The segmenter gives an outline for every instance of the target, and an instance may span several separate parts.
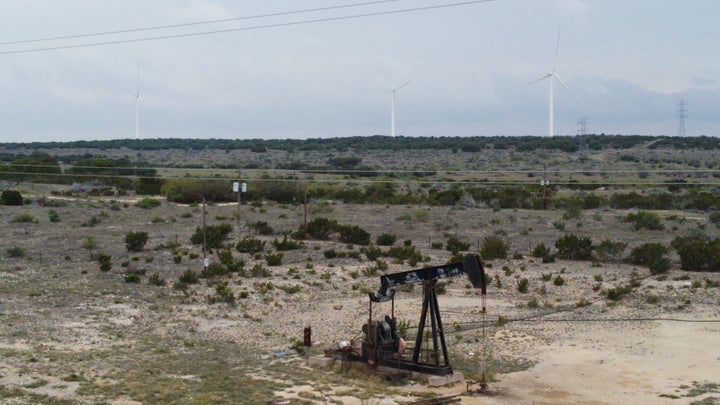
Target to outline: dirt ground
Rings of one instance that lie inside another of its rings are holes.
[[[491,279],[485,315],[480,310],[480,297],[464,279],[453,279],[439,299],[454,369],[473,379],[485,370],[491,381],[487,395],[468,395],[465,383],[432,389],[419,380],[390,383],[359,367],[349,370],[309,368],[303,356],[277,357],[276,352],[292,347],[309,324],[320,345],[314,353],[358,337],[368,314],[367,292],[379,288],[379,272],[369,276],[373,263],[358,252],[361,248],[336,241],[305,241],[301,249],[285,251],[281,266],[268,266],[263,257],[233,252],[234,257],[245,261],[245,270],[261,265],[271,273],[265,278],[240,277],[236,274],[192,284],[185,290],[174,287],[185,270],[202,271],[202,251],[189,238],[201,222],[201,208],[167,203],[152,209],[138,208],[131,199],[79,198],[48,206],[0,207],[0,222],[5,230],[0,247],[0,402],[10,404],[268,403],[283,398],[306,404],[400,404],[434,395],[462,394],[462,404],[523,404],[720,403],[720,275],[680,271],[676,257],[670,273],[652,276],[648,269],[618,262],[606,263],[563,261],[544,263],[529,253],[540,241],[549,246],[567,232],[600,240],[628,241],[630,248],[652,240],[668,245],[674,236],[700,229],[712,238],[719,235],[704,213],[661,212],[667,231],[634,231],[619,219],[627,212],[591,209],[561,230],[552,224],[562,219],[562,212],[446,207],[375,206],[313,203],[309,214],[363,227],[375,238],[384,232],[397,235],[397,246],[410,239],[427,260],[414,266],[383,257],[389,273],[445,263],[452,254],[436,244],[454,236],[469,243],[473,253],[487,235],[500,235],[511,242],[509,259],[488,261],[486,270]],[[304,207],[269,204],[259,207],[243,205],[238,230],[233,205],[208,207],[208,222],[234,225],[228,244],[250,235],[265,241],[269,252],[273,241],[302,223]],[[421,287],[398,293],[395,310],[398,319],[417,325],[421,302]],[[128,232],[146,230],[150,239],[142,252],[128,252],[123,239]],[[617,302],[607,299],[603,292],[635,281],[633,290]],[[264,220],[273,227],[273,235],[254,235],[245,224]],[[235,303],[217,302],[217,285],[227,281]],[[112,270],[100,272],[97,255],[112,255]],[[25,185],[24,193],[36,199],[45,191]],[[529,291],[521,294],[515,284],[522,278],[529,279]],[[14,222],[19,214],[31,214],[38,222]],[[129,273],[141,274],[139,284],[124,281]],[[60,222],[48,221],[51,208],[59,214]],[[327,258],[324,251],[344,252],[339,257]],[[374,317],[390,312],[379,305]],[[565,281],[561,286],[552,281],[559,276]],[[165,283],[151,284],[151,275]],[[92,237],[93,249],[85,242]]]

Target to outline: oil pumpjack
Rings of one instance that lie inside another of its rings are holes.
[[[479,255],[468,255],[460,262],[380,276],[381,285],[377,293],[369,293],[369,320],[363,327],[364,336],[361,345],[360,353],[346,349],[342,360],[362,361],[373,367],[382,366],[397,369],[435,375],[448,375],[453,373],[449,357],[437,296],[437,281],[466,274],[474,288],[480,289],[482,301],[482,312],[485,313],[486,281],[483,263]],[[398,334],[396,319],[394,315],[394,300],[397,286],[417,283],[423,283],[423,298],[422,309],[416,338],[412,353],[404,354],[404,343]],[[373,303],[383,303],[392,302],[391,315],[379,320],[372,320],[372,311]],[[429,334],[425,332],[428,322],[431,324]]]

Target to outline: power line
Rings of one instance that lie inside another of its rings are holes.
[[[157,30],[203,25],[214,24],[227,22],[266,18],[280,16],[331,10],[338,9],[364,6],[378,4],[396,2],[401,0],[381,0],[368,2],[326,7],[263,14],[249,16],[210,20],[195,22],[184,23],[129,29],[80,34],[21,40],[4,42],[0,42],[0,46],[39,42],[82,38],[130,33]]]
[[[413,12],[462,6],[474,4],[491,2],[496,0],[475,0],[462,2],[448,3],[439,5],[419,7],[351,15],[306,20],[262,25],[247,27],[188,33],[120,40],[109,41],[59,46],[34,48],[0,52],[0,55],[4,55],[45,51],[71,49],[131,43],[177,38],[211,35],[232,32],[256,30],[310,24],[325,22],[365,18],[369,17]]]

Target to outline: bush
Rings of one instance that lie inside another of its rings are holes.
[[[486,260],[499,259],[505,259],[507,256],[507,252],[509,248],[509,244],[499,237],[494,235],[483,238],[482,244],[480,252],[481,257]]]
[[[98,256],[99,266],[100,270],[104,272],[110,271],[112,267],[111,256],[106,254],[101,254]]]
[[[396,242],[397,238],[394,234],[380,234],[376,239],[376,244],[379,246],[391,246]]]
[[[160,200],[152,198],[143,198],[135,204],[135,206],[144,209],[150,209],[155,208],[161,205],[162,203]]]
[[[557,275],[553,281],[553,284],[556,286],[560,286],[564,285],[565,281],[560,275]]]
[[[132,274],[127,274],[124,279],[126,283],[140,283],[141,281],[140,275],[135,273],[130,273]]]
[[[337,230],[338,225],[336,221],[320,217],[322,218],[316,218],[307,223],[307,235],[315,239],[323,240],[327,240],[331,234]]]
[[[234,304],[236,298],[232,290],[228,285],[228,281],[224,281],[217,284],[215,291],[215,295],[211,296],[208,296],[208,302],[212,304],[221,302],[229,304]]]
[[[655,213],[641,210],[636,213],[627,214],[622,221],[633,224],[633,229],[637,231],[641,229],[656,230],[663,230],[664,228],[659,215]]]
[[[337,257],[337,252],[334,250],[336,249],[326,249],[328,250],[324,250],[323,253],[324,257],[328,259],[332,259]]]
[[[518,292],[523,293],[528,293],[529,281],[526,277],[521,279],[516,279],[517,287]]]
[[[579,238],[572,234],[567,234],[555,242],[555,246],[558,252],[557,252],[556,256],[562,259],[573,260],[589,260],[593,257],[591,256],[592,248],[592,242],[588,237]]]
[[[246,237],[237,242],[236,246],[236,250],[241,253],[249,253],[251,254],[261,252],[264,250],[265,242],[255,238],[250,237]]]
[[[269,253],[265,255],[265,259],[269,267],[270,266],[277,266],[281,265],[283,256],[283,253],[278,252],[276,253]]]
[[[664,246],[658,243],[646,243],[632,249],[627,259],[630,263],[638,265],[647,265],[653,274],[664,272],[668,270],[670,266],[669,260],[666,256],[669,250]]]
[[[377,259],[382,255],[382,251],[379,247],[371,245],[371,246],[361,248],[360,252],[366,255],[367,259],[372,261]]]
[[[354,244],[359,245],[366,246],[370,244],[371,236],[368,232],[359,226],[355,225],[342,225],[337,228],[340,234],[340,241],[344,243]]]
[[[156,272],[151,274],[148,278],[148,284],[156,286],[163,286],[166,284],[165,279],[164,279]]]
[[[257,221],[257,222],[250,224],[250,227],[256,230],[257,233],[261,235],[270,235],[273,233],[273,229],[267,222],[263,221]]]
[[[142,251],[144,247],[148,240],[148,236],[147,232],[141,231],[137,232],[131,232],[126,235],[125,240],[126,247],[129,252],[137,252]]]
[[[467,251],[471,244],[460,241],[457,237],[452,236],[448,238],[446,245],[446,250],[450,251],[451,253],[455,254],[461,251]]]
[[[16,223],[37,223],[39,222],[35,217],[28,213],[21,213],[23,214],[19,214],[12,219],[11,222]]]
[[[17,258],[24,257],[25,255],[25,250],[22,248],[15,246],[10,248],[9,247],[6,251],[7,255],[12,258]]]
[[[220,248],[228,234],[232,233],[232,226],[228,224],[220,224],[216,225],[210,225],[206,226],[205,239],[207,249]],[[195,232],[190,239],[193,244],[203,244],[203,231],[202,227],[197,227]]]
[[[542,258],[550,254],[550,249],[546,247],[544,243],[540,242],[542,243],[537,244],[533,250],[532,252],[533,256],[534,257],[538,258]]]
[[[15,206],[19,206],[23,205],[23,198],[20,192],[15,190],[4,190],[0,196],[0,202],[2,205]]]
[[[711,241],[690,237],[677,237],[671,243],[671,247],[676,250],[681,260],[681,269],[689,271],[707,271],[716,272],[720,271],[720,239],[717,238]]]
[[[198,282],[200,278],[197,272],[196,272],[192,270],[188,269],[179,277],[179,281],[185,283],[189,284],[193,284]]]
[[[420,252],[413,246],[394,246],[388,249],[387,255],[396,259],[401,263],[407,260],[407,261],[413,265],[423,259]]]
[[[48,218],[50,222],[61,222],[61,219],[57,211],[53,210],[49,210],[51,211],[48,211]]]
[[[285,251],[299,249],[304,245],[302,243],[288,238],[288,236],[284,234],[282,241],[277,240],[279,239],[274,239],[272,243],[278,251]]]
[[[595,253],[598,259],[602,261],[608,261],[617,260],[621,258],[623,253],[627,247],[627,243],[621,242],[615,242],[605,239],[600,244],[595,247]]]

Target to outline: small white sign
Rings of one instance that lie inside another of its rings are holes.
[[[247,183],[244,183],[243,181],[242,186],[242,192],[245,193],[247,192]]]
[[[233,192],[239,192],[239,182],[233,182]]]

